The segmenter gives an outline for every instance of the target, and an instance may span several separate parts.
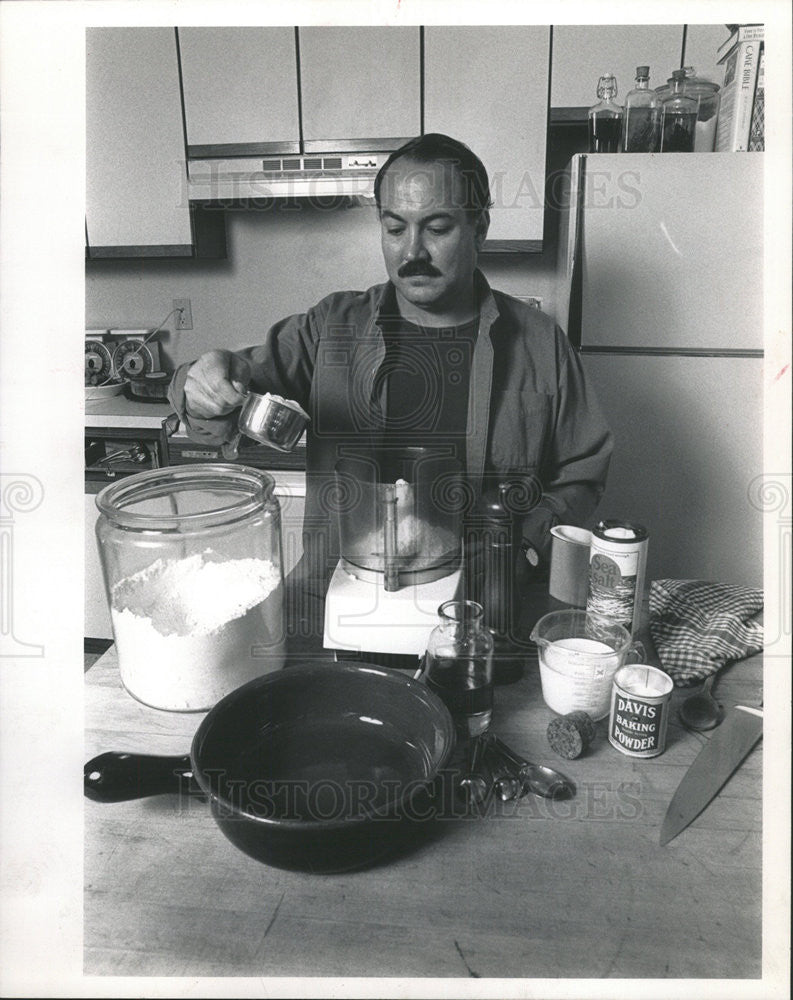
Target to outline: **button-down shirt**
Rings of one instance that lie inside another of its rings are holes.
[[[476,494],[491,477],[516,476],[537,484],[538,503],[522,519],[522,539],[546,559],[550,548],[549,528],[558,523],[586,525],[604,490],[613,439],[599,406],[586,380],[577,354],[550,317],[512,297],[492,289],[479,271],[475,275],[480,320],[471,365],[465,457],[466,476]],[[311,415],[306,444],[307,497],[304,524],[304,543],[309,551],[315,534],[326,532],[329,549],[322,545],[322,558],[337,559],[339,538],[326,500],[333,489],[334,466],[344,448],[381,429],[383,408],[376,396],[379,370],[387,354],[382,323],[398,314],[394,289],[389,281],[361,292],[347,291],[331,294],[305,313],[285,318],[268,329],[262,344],[238,352],[252,366],[251,388],[258,392],[272,392],[298,401]],[[173,376],[169,398],[192,439],[215,445],[231,438],[236,414],[200,420],[187,412],[184,390],[189,365],[182,365]]]

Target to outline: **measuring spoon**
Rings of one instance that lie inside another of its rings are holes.
[[[481,735],[473,738],[470,749],[468,771],[460,778],[458,787],[469,804],[479,803],[484,801],[488,793],[488,783],[481,769],[485,745],[485,737]]]
[[[565,775],[549,767],[532,763],[517,755],[496,736],[492,734],[489,739],[490,744],[515,771],[522,784],[522,793],[529,791],[536,795],[547,798],[558,799],[571,798],[575,793],[575,786]]]
[[[706,731],[717,727],[722,721],[725,715],[724,707],[714,699],[711,693],[711,689],[716,677],[715,673],[711,674],[703,683],[699,691],[685,699],[679,707],[678,714],[681,722],[687,729],[697,731]]]
[[[493,789],[503,803],[520,797],[522,793],[522,783],[515,771],[493,745],[492,740],[488,739],[484,753],[484,761],[488,765],[493,781]]]

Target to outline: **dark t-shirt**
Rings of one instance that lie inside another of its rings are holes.
[[[470,374],[479,320],[478,316],[467,323],[452,327],[427,328],[418,326],[399,317],[382,324],[387,353],[376,379],[374,397],[380,400],[383,411],[386,443],[394,445],[426,445],[430,434],[434,445],[451,445],[459,459],[464,462]]]

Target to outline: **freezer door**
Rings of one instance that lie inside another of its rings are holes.
[[[570,173],[574,184],[569,195],[572,210],[566,213],[567,227],[561,241],[560,270],[571,287],[561,299],[576,301],[576,284],[580,293],[580,344],[584,349],[759,350],[763,348],[763,155],[706,154],[596,154],[581,157]],[[578,342],[575,308],[568,329],[573,342]],[[580,218],[575,215],[576,195],[582,208]]]
[[[581,360],[614,433],[615,444],[606,491],[598,510],[599,516],[625,518],[643,523],[650,533],[647,580],[661,577],[702,579],[759,587],[763,586],[763,504],[759,501],[763,460],[763,360],[754,358],[585,355]]]

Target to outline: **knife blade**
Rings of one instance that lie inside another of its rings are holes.
[[[690,824],[706,807],[716,795],[762,736],[763,726],[763,709],[737,705],[731,712],[698,754],[681,781],[670,803],[663,822],[660,837],[660,846],[665,845]]]

